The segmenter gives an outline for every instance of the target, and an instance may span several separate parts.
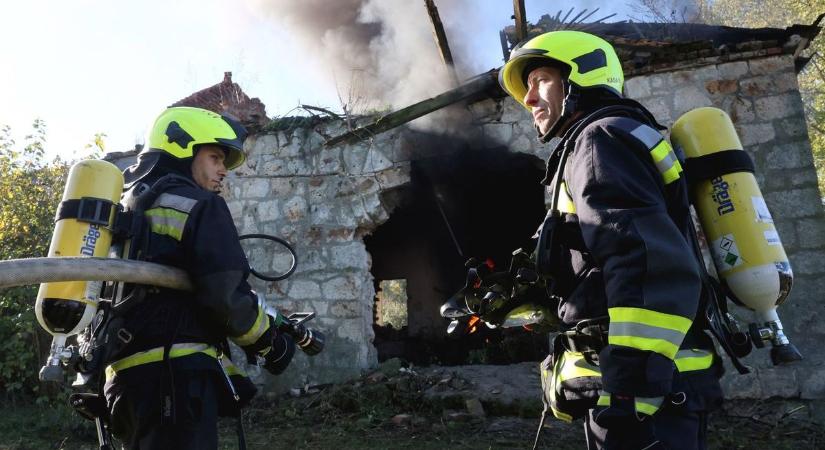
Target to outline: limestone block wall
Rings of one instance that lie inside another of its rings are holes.
[[[729,365],[724,383],[728,397],[763,398],[772,396],[814,398],[825,398],[825,349],[819,344],[825,340],[825,304],[821,301],[825,287],[825,222],[807,130],[792,57],[787,55],[708,66],[696,69],[661,73],[633,78],[626,81],[626,95],[639,101],[651,110],[663,125],[670,126],[682,114],[696,107],[711,106],[723,109],[731,116],[744,146],[755,162],[758,181],[771,211],[794,272],[794,287],[788,299],[779,309],[786,332],[805,357],[805,361],[782,367],[772,367],[767,349],[755,352],[744,361],[755,369],[751,375],[741,376]],[[487,117],[483,130],[489,139],[505,143],[510,149],[546,157],[547,149],[536,142],[528,113],[513,101],[505,100],[497,104],[491,101],[475,105],[476,112]],[[736,314],[747,321],[751,320],[751,312],[737,309]]]
[[[352,377],[377,363],[376,352],[371,344],[374,289],[369,269],[370,259],[362,239],[363,235],[388,219],[389,211],[381,204],[380,193],[397,187],[409,181],[409,163],[392,163],[399,142],[398,135],[386,134],[367,144],[325,149],[321,133],[338,133],[344,130],[300,129],[288,134],[283,132],[254,135],[246,143],[247,160],[229,179],[225,197],[240,233],[267,233],[285,238],[294,245],[298,258],[297,270],[290,278],[269,284],[253,278],[253,288],[264,293],[273,306],[285,312],[315,311],[318,317],[307,325],[327,334],[327,349],[312,359],[299,352],[288,371],[272,381],[276,390],[299,385],[338,381]],[[257,270],[268,270],[272,266],[271,255],[255,251],[249,260]]]

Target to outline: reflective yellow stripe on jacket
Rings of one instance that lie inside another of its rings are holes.
[[[662,176],[664,183],[669,184],[679,179],[683,169],[674,151],[670,145],[659,132],[647,125],[641,125],[631,131],[631,134],[646,146],[653,161]]]
[[[163,361],[164,347],[158,347],[152,349],[136,353],[114,362],[106,367],[106,379],[108,380],[114,377],[117,372],[140,365]],[[191,355],[197,353],[202,353],[217,359],[217,349],[207,344],[201,343],[181,343],[172,345],[169,354],[170,359],[178,358]]]
[[[196,200],[173,194],[163,193],[154,201],[152,205],[145,213],[146,218],[152,232],[157,234],[169,236],[179,241],[181,240],[186,222],[191,211],[197,203]]]
[[[258,302],[258,308],[256,320],[247,332],[239,336],[230,338],[233,342],[239,346],[245,346],[253,344],[267,331],[270,325],[270,322],[267,315],[264,310],[262,305]]]

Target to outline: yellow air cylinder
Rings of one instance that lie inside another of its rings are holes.
[[[120,170],[113,164],[100,160],[86,160],[74,164],[70,169],[62,199],[64,208],[67,201],[81,201],[74,205],[75,211],[81,211],[81,217],[58,218],[47,257],[107,257],[112,239],[112,233],[107,227],[112,221],[122,192],[124,180]],[[56,366],[58,354],[63,351],[66,337],[77,333],[88,325],[96,312],[101,282],[76,281],[76,282],[41,283],[35,306],[36,317],[41,326],[54,336],[51,356],[47,366]]]
[[[788,297],[793,279],[792,270],[769,211],[753,174],[743,170],[696,181],[690,186],[691,200],[696,209],[721,282],[735,301],[755,311],[763,325],[767,327],[763,339],[773,339],[774,346],[787,344],[775,308]],[[689,167],[691,159],[730,151],[744,151],[730,117],[721,109],[706,107],[687,112],[674,123],[671,135],[672,142],[684,151]],[[752,336],[757,346],[763,346],[758,336]]]

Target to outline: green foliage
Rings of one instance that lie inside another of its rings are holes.
[[[26,135],[24,145],[20,148],[12,138],[10,129],[6,126],[0,128],[0,260],[43,256],[47,254],[53,226],[54,211],[60,200],[69,164],[59,159],[48,161],[44,151],[46,127],[42,120],[35,120],[30,134]],[[0,389],[10,401],[33,396],[44,398],[37,376],[49,339],[36,322],[33,305],[37,294],[37,286],[27,286],[0,290]]]
[[[408,318],[407,307],[407,294],[406,289],[407,285],[406,280],[385,280],[380,282],[380,290],[377,295],[379,299],[379,322],[383,325],[391,325],[396,329],[400,329],[407,325]]]

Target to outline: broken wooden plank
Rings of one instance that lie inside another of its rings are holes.
[[[516,37],[517,35],[518,42],[524,41],[527,37],[526,15],[525,10],[525,0],[513,0],[514,15],[512,17],[515,21]]]
[[[471,79],[459,86],[436,96],[382,116],[372,123],[331,138],[324,143],[325,147],[331,147],[342,143],[351,144],[371,137],[399,126],[449,105],[462,101],[497,86],[498,69],[494,69]]]
[[[425,4],[433,27],[433,35],[439,50],[442,59],[451,78],[453,87],[458,85],[458,79],[454,69],[454,63],[445,31],[436,6],[434,0],[425,0]]]

